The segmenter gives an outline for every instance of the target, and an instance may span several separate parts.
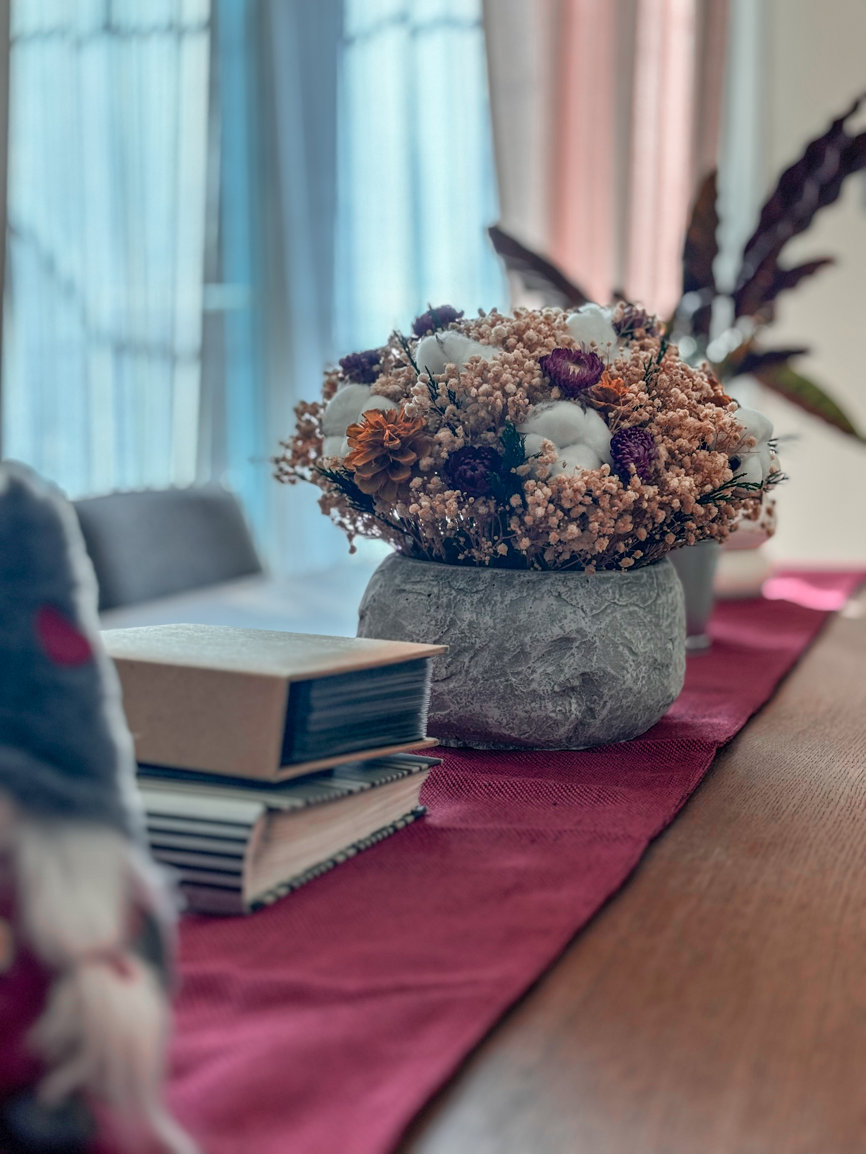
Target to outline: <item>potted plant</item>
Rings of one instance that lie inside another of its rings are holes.
[[[783,477],[761,416],[737,407],[710,371],[684,362],[654,317],[623,303],[607,309],[588,303],[577,309],[479,313],[473,320],[445,305],[417,317],[410,338],[395,332],[384,346],[346,357],[325,375],[322,402],[300,404],[296,431],[276,463],[279,480],[312,482],[321,490],[320,506],[347,534],[381,538],[395,549],[373,576],[360,608],[360,635],[445,643],[451,648],[434,669],[429,730],[447,742],[487,747],[577,748],[635,736],[657,721],[679,693],[684,675],[684,614],[681,589],[666,555],[679,545],[725,539],[739,515],[757,512],[763,494]]]
[[[734,397],[742,390],[742,382],[753,379],[791,403],[848,436],[864,440],[842,407],[818,384],[794,368],[794,362],[809,351],[805,346],[774,348],[763,345],[764,335],[775,319],[778,297],[834,262],[830,257],[819,257],[792,267],[780,261],[788,241],[808,229],[818,211],[836,201],[846,178],[866,167],[866,133],[853,135],[845,127],[864,101],[860,97],[818,137],[808,143],[800,157],[781,174],[741,255],[738,273],[729,291],[717,285],[713,266],[718,252],[717,174],[714,170],[703,180],[689,221],[682,256],[682,296],[664,328],[684,359],[694,365],[703,363]],[[574,308],[587,302],[583,291],[551,263],[497,227],[490,229],[491,240],[508,268],[551,304]],[[712,603],[711,586],[718,546],[704,544],[696,555],[681,553],[675,559],[686,588],[693,642],[698,646],[706,639],[703,626]],[[739,535],[732,544],[752,548],[767,538],[764,529],[774,521],[771,500],[756,518],[753,510],[742,522],[743,528],[760,530]],[[757,591],[752,581],[742,587]]]

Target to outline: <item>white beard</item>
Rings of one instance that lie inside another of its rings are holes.
[[[31,951],[56,975],[43,1013],[30,1035],[32,1044],[49,1069],[36,1094],[47,1106],[55,1106],[77,1091],[90,1095],[107,1105],[122,1149],[133,1151],[155,1141],[171,1154],[195,1154],[196,1146],[171,1117],[163,1104],[166,1048],[170,1030],[170,1002],[155,967],[129,950],[128,929],[133,910],[149,910],[169,932],[173,918],[167,893],[154,867],[124,834],[101,825],[26,817],[0,792],[0,846],[11,859],[20,929]]]

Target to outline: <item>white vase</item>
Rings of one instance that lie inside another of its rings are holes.
[[[707,628],[714,604],[714,577],[722,547],[714,540],[706,540],[691,546],[685,546],[672,552],[669,556],[683,587],[685,598],[686,624],[686,650],[699,651],[710,647],[711,641]]]

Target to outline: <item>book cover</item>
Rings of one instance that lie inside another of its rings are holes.
[[[401,755],[364,762],[356,761],[333,770],[275,785],[141,766],[138,781],[146,815],[147,834],[154,857],[175,872],[181,889],[193,911],[216,913],[247,913],[288,893],[416,820],[424,811],[419,801],[420,790],[437,758]]]
[[[425,734],[430,658],[444,651],[444,647],[365,639],[331,637],[201,625],[170,625],[107,631],[102,636],[121,680],[125,709],[139,761],[206,772],[277,781],[359,758],[436,745]]]

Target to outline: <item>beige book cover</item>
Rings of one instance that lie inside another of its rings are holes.
[[[104,643],[117,668],[123,692],[124,709],[134,739],[137,760],[142,763],[275,781],[360,758],[434,746],[435,738],[347,753],[300,764],[281,765],[289,691],[292,683],[413,661],[443,653],[443,646],[187,624],[104,631]]]

